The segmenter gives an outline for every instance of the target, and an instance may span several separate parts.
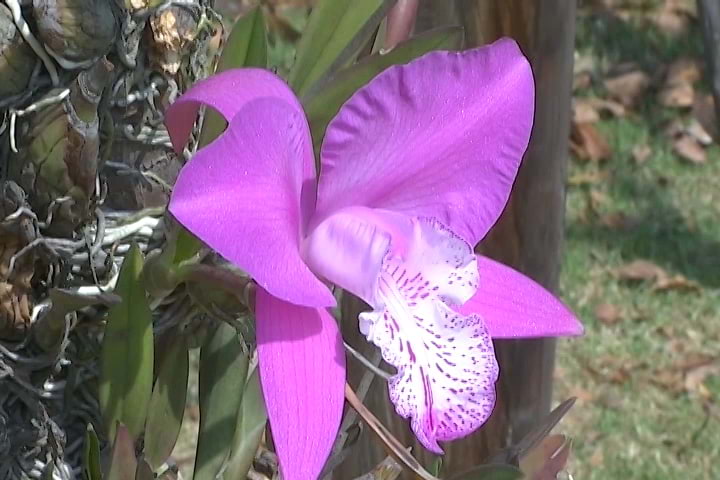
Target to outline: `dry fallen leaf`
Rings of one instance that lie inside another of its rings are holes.
[[[650,15],[650,21],[661,31],[668,34],[677,36],[687,31],[689,23],[689,18],[687,14],[681,10],[674,8],[673,2],[664,2],[657,10]]]
[[[665,85],[671,85],[683,83],[693,84],[700,80],[702,76],[701,66],[697,59],[686,57],[680,57],[671,63],[668,69],[666,76]]]
[[[616,306],[612,304],[608,303],[602,303],[595,308],[595,315],[598,320],[602,323],[609,326],[618,323],[620,320],[622,315],[620,309]]]
[[[679,274],[671,275],[662,268],[655,264],[646,260],[637,260],[618,268],[615,272],[621,280],[632,281],[653,281],[652,289],[654,292],[661,291],[675,290],[686,291],[697,291],[701,290],[701,286],[696,282],[688,279],[684,276]]]
[[[607,113],[613,116],[618,117],[622,117],[626,115],[626,108],[621,103],[611,100],[599,98],[591,98],[587,101],[601,113]]]
[[[713,143],[713,139],[711,135],[697,119],[692,118],[689,122],[686,128],[687,134],[691,136],[697,140],[702,145],[707,147]]]
[[[638,164],[642,164],[649,159],[652,154],[652,148],[647,144],[639,144],[634,146],[632,150],[632,157],[634,161]]]
[[[656,283],[653,287],[654,291],[678,290],[685,291],[701,291],[701,286],[696,282],[692,281],[681,275],[675,275],[673,276],[662,276],[657,279]]]
[[[595,185],[603,182],[609,178],[609,172],[606,170],[598,170],[589,172],[585,171],[571,176],[568,179],[568,185],[573,186],[580,186]]]
[[[720,375],[720,362],[716,361],[698,366],[695,367],[686,371],[684,382],[684,388],[689,393],[697,394],[705,400],[710,400],[712,394],[704,383],[708,376],[713,376]]]
[[[612,150],[608,142],[600,131],[591,123],[573,123],[571,135],[571,148],[574,154],[580,159],[595,162],[608,159],[612,156]]]
[[[640,97],[645,91],[650,83],[650,79],[648,75],[640,70],[635,70],[625,73],[606,79],[604,83],[607,90],[612,98],[618,101],[626,107],[630,107],[634,106]]]
[[[590,87],[592,83],[592,77],[591,73],[586,71],[582,71],[574,75],[573,82],[573,91],[582,90],[586,89]]]
[[[600,216],[598,220],[601,225],[611,229],[624,231],[631,230],[639,225],[640,221],[638,218],[629,216],[623,212],[612,212]]]
[[[577,98],[573,100],[573,122],[580,124],[581,123],[594,123],[600,120],[600,115],[597,109],[589,99],[583,98]]]
[[[616,273],[620,279],[630,281],[645,281],[656,280],[661,277],[667,277],[667,273],[659,266],[647,260],[636,260],[617,268]]]
[[[707,155],[704,149],[696,139],[689,135],[683,134],[673,142],[673,151],[682,159],[692,164],[698,165],[699,164],[703,164],[707,162]]]
[[[693,116],[700,124],[707,133],[714,138],[718,138],[718,127],[713,99],[712,95],[696,95],[692,111]]]
[[[659,93],[659,102],[662,106],[677,108],[688,107],[693,104],[695,92],[694,88],[691,84],[681,83],[680,84],[664,86]]]
[[[659,100],[662,105],[669,107],[689,107],[693,105],[695,92],[694,85],[701,77],[701,70],[698,62],[694,59],[683,57],[676,60],[669,66],[664,84],[659,93]]]

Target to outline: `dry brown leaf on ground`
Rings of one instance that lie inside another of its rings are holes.
[[[702,74],[701,69],[697,60],[686,57],[681,57],[673,62],[669,67],[666,76],[665,81],[659,93],[659,102],[663,105],[669,107],[689,107],[693,105],[695,93],[694,84],[700,79]]]
[[[592,77],[591,73],[586,71],[582,71],[574,75],[573,82],[573,91],[582,90],[586,89],[590,87],[592,83]]]
[[[720,363],[716,358],[714,361],[688,369],[685,373],[685,377],[683,386],[688,393],[699,395],[703,400],[710,400],[712,397],[712,393],[705,384],[706,379],[711,376],[716,376],[720,375]]]
[[[697,140],[702,145],[707,147],[713,143],[713,138],[697,119],[691,118],[686,128],[686,132],[691,136]]]
[[[633,70],[606,79],[604,84],[611,98],[618,101],[626,107],[630,108],[634,106],[650,84],[650,78],[646,73],[640,70]]]
[[[593,123],[577,123],[573,122],[571,136],[571,149],[577,158],[594,162],[609,159],[613,153],[609,143],[604,136]]]
[[[689,24],[690,18],[686,12],[677,8],[674,2],[665,1],[663,5],[659,6],[654,12],[650,14],[649,19],[651,23],[664,33],[676,36],[686,32]]]
[[[680,274],[672,275],[659,266],[647,260],[636,260],[616,269],[615,272],[619,279],[627,281],[653,281],[652,291],[660,291],[677,290],[684,291],[699,291],[702,287],[696,282],[688,279],[684,276]]]
[[[620,309],[615,305],[608,303],[603,303],[596,306],[594,313],[597,320],[604,324],[609,326],[614,325],[620,321],[622,317],[622,313]]]
[[[617,117],[622,117],[626,115],[626,110],[625,106],[618,102],[611,100],[599,98],[591,98],[587,100],[593,106],[602,114],[606,113],[612,116]]]
[[[595,171],[591,171],[589,172],[585,171],[573,175],[568,178],[568,185],[573,186],[581,186],[596,185],[601,183],[605,181],[609,178],[610,174],[607,170],[597,170]]]
[[[696,292],[701,290],[701,286],[696,282],[688,279],[682,275],[674,275],[672,276],[662,276],[656,280],[656,282],[653,287],[653,291],[665,291],[669,290],[692,291]]]
[[[632,281],[654,281],[661,277],[666,277],[667,275],[664,269],[649,261],[645,260],[635,260],[618,268],[617,268],[615,272],[621,280]]]
[[[714,105],[714,100],[712,95],[696,95],[692,110],[693,117],[698,120],[698,121],[705,131],[712,137],[718,139],[718,127]]]
[[[588,98],[575,98],[572,105],[573,113],[573,122],[577,124],[586,123],[595,123],[600,120],[600,114],[596,108]]]
[[[627,231],[637,227],[640,223],[640,219],[636,217],[630,216],[622,212],[611,212],[606,214],[601,215],[598,220],[599,224],[609,229],[623,231]]]
[[[653,152],[651,148],[648,144],[644,143],[645,144],[639,144],[633,147],[632,152],[632,158],[634,162],[638,164],[642,164],[646,162],[651,156]]]
[[[707,155],[705,150],[701,144],[693,137],[687,134],[683,134],[673,142],[673,152],[683,160],[696,165],[707,163]]]

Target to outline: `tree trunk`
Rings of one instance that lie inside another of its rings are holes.
[[[566,165],[567,165],[576,5],[575,0],[458,0],[455,5],[440,6],[434,1],[429,9],[456,13],[466,30],[466,47],[472,47],[488,43],[502,36],[511,36],[517,40],[533,65],[537,91],[535,121],[532,136],[509,203],[502,217],[479,247],[479,251],[518,269],[552,291],[557,291],[564,226]],[[491,419],[475,434],[447,445],[443,466],[443,476],[449,476],[480,463],[494,452],[519,439],[550,410],[555,344],[553,339],[496,341],[496,351],[501,367],[501,376],[497,386],[498,401]],[[396,415],[388,399],[386,385],[377,379],[368,394],[365,403],[405,445],[412,445],[415,456],[426,466],[434,457],[414,441],[406,421]],[[368,432],[364,432],[355,448],[361,455],[353,455],[335,471],[335,479],[352,478],[368,471],[387,455]],[[347,298],[343,302],[343,333],[351,344],[370,357],[372,349],[357,331],[355,319],[363,306],[359,300]],[[351,360],[349,366],[349,381],[356,386],[365,369]],[[418,30],[438,26],[422,9],[418,18]]]

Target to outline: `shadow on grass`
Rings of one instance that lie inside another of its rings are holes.
[[[634,212],[628,214],[633,225],[623,229],[613,229],[597,223],[585,224],[569,221],[567,228],[567,237],[584,242],[599,245],[608,250],[618,250],[625,261],[644,259],[654,262],[672,273],[679,273],[709,288],[720,288],[720,239],[705,233],[699,228],[691,224],[678,208],[670,202],[671,194],[667,189],[631,175],[623,175],[621,171],[613,180],[613,190],[624,198],[633,198],[638,207]]]

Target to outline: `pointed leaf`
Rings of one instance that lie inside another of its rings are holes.
[[[113,438],[115,422],[119,421],[126,425],[131,435],[137,437],[142,433],[149,400],[152,392],[153,372],[153,342],[152,317],[142,276],[143,258],[137,245],[133,245],[123,262],[115,291],[122,299],[121,303],[112,307],[109,312],[102,345],[101,358],[101,369],[99,383],[99,399],[104,422],[111,438]]]
[[[490,460],[491,463],[507,463],[517,465],[519,460],[542,441],[562,419],[572,407],[576,401],[576,397],[571,397],[560,404],[554,409],[519,441],[515,444],[507,447],[494,455]]]
[[[479,466],[451,478],[450,480],[519,480],[524,478],[523,472],[517,468],[510,465],[491,464]]]
[[[216,72],[221,72],[232,68],[251,67],[267,68],[267,39],[264,20],[261,9],[257,7],[236,21],[226,42],[219,60]],[[201,133],[199,147],[204,147],[216,138],[225,130],[227,123],[217,112],[207,109]]]
[[[169,457],[177,441],[180,431],[185,408],[188,382],[189,362],[189,356],[186,344],[182,338],[176,337],[170,346],[162,361],[149,404],[144,440],[144,450],[146,460],[153,469],[158,469]]]
[[[267,39],[264,19],[260,7],[255,7],[245,15],[238,19],[233,27],[224,47],[217,68],[218,72],[227,70],[231,68],[250,67],[267,68]]]
[[[299,95],[304,95],[319,80],[326,74],[341,66],[350,59],[351,55],[357,52],[372,34],[394,2],[394,0],[320,0],[313,9],[306,28],[298,44],[296,60],[290,72],[288,80],[290,85]]]
[[[132,436],[127,428],[121,423],[117,423],[114,427],[116,433],[109,468],[106,479],[109,480],[134,480],[137,467],[137,460],[135,454],[134,444]]]
[[[238,479],[245,479],[253,461],[263,434],[267,420],[267,416],[259,380],[258,369],[255,369],[248,380],[243,393],[238,420],[230,456],[224,478],[229,480]]]
[[[248,367],[248,357],[234,328],[222,321],[200,350],[199,392],[200,422],[193,480],[214,480],[230,452],[235,432],[243,388],[246,382]]]
[[[102,480],[102,475],[100,459],[100,448],[98,439],[92,424],[88,424],[86,432],[83,458],[85,475],[88,480]]]
[[[414,37],[407,41],[400,44],[390,51],[384,54],[374,54],[365,58],[356,64],[340,71],[319,91],[314,95],[310,96],[303,102],[310,125],[316,152],[322,143],[326,128],[329,123],[339,111],[341,106],[361,87],[365,85],[382,71],[393,65],[406,63],[433,50],[455,50],[461,47],[463,38],[463,29],[459,27],[448,27],[433,30]]]
[[[154,480],[155,477],[152,469],[149,464],[145,460],[141,460],[138,464],[136,469],[135,476],[135,480]]]
[[[536,447],[529,451],[527,455],[520,460],[520,468],[530,480],[552,480],[556,479],[560,471],[564,469],[567,463],[571,449],[572,442],[565,435],[558,434],[545,437]]]

